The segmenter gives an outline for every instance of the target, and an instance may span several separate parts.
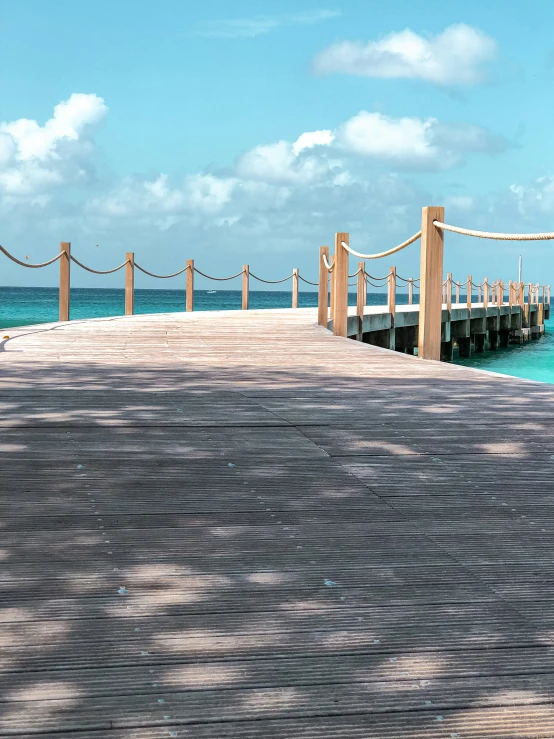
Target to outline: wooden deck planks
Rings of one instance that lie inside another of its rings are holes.
[[[295,310],[177,314],[83,321],[13,330],[0,353],[0,735],[116,739],[299,737],[303,739],[550,738],[554,733],[554,555],[550,546],[554,527],[554,389],[548,386],[415,359],[336,337],[315,324],[315,310]]]

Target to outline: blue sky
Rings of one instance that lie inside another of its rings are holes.
[[[207,271],[230,274],[247,261],[256,273],[278,278],[297,266],[306,277],[315,278],[318,245],[332,242],[334,231],[350,231],[353,248],[382,251],[417,231],[422,204],[446,205],[447,221],[476,228],[522,231],[554,230],[554,181],[551,175],[552,84],[554,79],[553,5],[545,2],[378,2],[219,2],[140,2],[0,1],[0,242],[15,253],[37,261],[55,254],[59,240],[71,240],[76,256],[96,267],[119,264],[125,251],[134,249],[137,260],[153,269],[172,271],[192,257]],[[527,278],[546,281],[554,261],[549,243],[519,245],[470,241],[448,235],[445,268],[458,276],[515,278],[518,252],[523,251]],[[2,284],[55,284],[56,271],[25,271],[2,261]],[[418,273],[418,248],[414,246],[397,257],[398,272]],[[117,286],[121,277],[94,278],[74,270],[73,285]],[[161,286],[143,278],[140,286]]]

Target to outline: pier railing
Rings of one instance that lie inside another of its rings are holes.
[[[88,272],[99,275],[109,275],[125,268],[125,315],[134,315],[135,269],[155,279],[170,279],[185,273],[185,311],[194,311],[194,283],[196,274],[213,281],[226,282],[241,277],[241,287],[242,295],[241,308],[246,311],[249,307],[250,279],[266,284],[282,284],[291,280],[291,308],[298,308],[299,282],[317,287],[318,282],[312,282],[303,277],[296,267],[284,278],[276,280],[264,279],[251,272],[248,264],[244,265],[240,271],[230,276],[219,277],[207,274],[196,267],[193,260],[188,260],[183,268],[170,274],[157,274],[148,270],[136,262],[134,252],[127,252],[125,261],[112,269],[104,270],[93,269],[79,261],[71,252],[70,242],[61,242],[60,251],[56,256],[46,262],[34,264],[17,258],[0,245],[0,251],[15,263],[26,268],[37,269],[46,267],[60,260],[59,287],[59,321],[70,321],[70,296],[71,262]]]
[[[399,280],[408,286],[408,303],[412,305],[414,285],[419,288],[418,356],[425,359],[441,359],[442,310],[445,306],[447,311],[452,311],[452,289],[455,289],[455,302],[459,304],[461,286],[466,285],[466,303],[469,310],[480,305],[485,308],[492,302],[499,307],[503,305],[507,286],[499,279],[490,284],[486,277],[482,283],[474,283],[471,276],[464,282],[454,281],[450,272],[443,281],[444,232],[448,231],[476,238],[512,241],[554,240],[554,233],[518,234],[477,231],[449,225],[444,222],[444,207],[423,207],[421,229],[404,242],[390,249],[375,254],[364,254],[350,248],[348,232],[335,233],[334,255],[330,258],[328,246],[320,247],[318,321],[326,327],[332,319],[334,335],[347,337],[349,278],[357,277],[357,300],[356,311],[359,321],[361,335],[364,312],[367,300],[367,284],[388,286],[387,308],[393,329],[396,310],[396,293]],[[377,260],[402,250],[419,240],[421,241],[419,278],[404,278],[399,276],[394,266],[381,278],[366,273],[365,260]],[[539,295],[539,284],[510,281],[508,285],[508,305],[550,304],[550,285],[542,285],[542,295]],[[356,272],[349,274],[349,255],[361,258]],[[472,302],[474,287],[479,291],[477,305]],[[328,294],[330,290],[330,313],[328,307]]]
[[[419,292],[417,339],[418,356],[427,359],[441,359],[442,310],[452,311],[452,307],[460,305],[461,291],[465,288],[468,313],[478,307],[487,309],[489,305],[504,306],[507,292],[509,306],[520,306],[523,313],[525,306],[550,304],[550,286],[511,280],[506,284],[501,280],[474,282],[471,275],[464,281],[454,280],[451,272],[443,280],[444,232],[448,231],[475,238],[512,241],[554,240],[554,233],[518,234],[477,231],[445,224],[443,207],[423,207],[421,229],[404,242],[390,249],[372,254],[359,253],[350,247],[348,232],[335,233],[334,253],[331,258],[328,245],[320,247],[318,283],[303,278],[296,268],[287,276],[277,280],[269,280],[252,273],[248,264],[235,274],[221,277],[207,274],[196,267],[193,260],[188,260],[185,266],[170,274],[156,274],[136,262],[134,252],[127,252],[122,263],[111,269],[98,270],[85,265],[72,254],[70,242],[61,242],[59,253],[47,261],[35,264],[18,259],[1,245],[0,251],[17,264],[26,268],[40,269],[59,261],[59,321],[68,321],[70,317],[70,297],[71,263],[93,274],[106,275],[125,269],[125,316],[134,314],[135,270],[156,279],[170,279],[185,274],[185,311],[194,311],[194,283],[196,274],[213,281],[225,282],[241,278],[242,310],[249,309],[250,279],[274,286],[291,281],[291,307],[298,308],[299,282],[318,287],[318,323],[327,327],[332,320],[334,335],[347,337],[349,288],[356,287],[356,313],[359,323],[358,339],[363,338],[363,323],[368,287],[387,288],[387,312],[390,316],[391,332],[394,333],[397,290],[400,284],[407,289],[409,306],[414,304],[414,288]],[[407,248],[420,240],[420,277],[401,277],[393,265],[383,277],[366,271],[366,260],[378,260]],[[360,258],[356,272],[349,273],[349,256]],[[477,303],[473,303],[474,290],[477,290]]]

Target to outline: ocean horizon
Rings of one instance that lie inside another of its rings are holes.
[[[523,345],[514,345],[481,354],[474,354],[468,359],[459,359],[455,353],[454,363],[468,367],[472,367],[532,380],[554,384],[554,318],[545,322],[546,333],[540,338]],[[0,286],[0,330],[4,331],[10,328],[58,321],[58,287],[16,287]],[[114,317],[124,315],[124,288],[71,288],[71,320],[81,320],[89,318]],[[185,312],[185,289],[135,289],[135,314],[178,312]],[[241,290],[211,290],[194,290],[195,311],[241,310]],[[251,290],[249,294],[250,309],[291,308],[291,290]],[[299,291],[298,307],[317,307],[318,295],[315,288],[310,291]],[[367,305],[385,305],[387,301],[386,292],[367,294]],[[407,293],[397,293],[397,304],[408,304]],[[349,305],[356,305],[356,293],[349,293]]]

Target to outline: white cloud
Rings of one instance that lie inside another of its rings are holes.
[[[209,23],[197,30],[196,35],[211,38],[233,39],[240,38],[255,38],[285,26],[312,25],[339,17],[342,13],[336,10],[321,9],[312,11],[271,16],[265,15],[259,15],[249,18],[220,20]]]
[[[303,149],[311,149],[317,146],[328,146],[334,141],[334,135],[332,131],[328,130],[320,130],[316,131],[302,133],[292,146],[293,153],[296,157]]]
[[[554,213],[554,176],[549,175],[538,178],[532,183],[523,185],[513,184],[510,188],[510,192],[516,203],[518,212],[524,217],[529,218],[546,215],[551,217]],[[553,227],[548,230],[554,230]]]
[[[321,130],[303,133],[294,143],[280,141],[273,144],[257,146],[240,157],[237,164],[237,174],[242,178],[274,182],[293,183],[291,182],[305,183],[312,182],[329,169],[329,163],[320,157],[308,153],[315,148],[325,148],[331,145],[335,135],[330,130]]]
[[[238,182],[235,178],[218,178],[211,175],[197,173],[189,176],[172,186],[167,174],[162,174],[154,179],[127,178],[105,195],[89,201],[86,210],[88,216],[105,221],[130,218],[149,221],[164,229],[190,214],[207,215],[219,213],[223,207],[230,202],[232,194]]]
[[[36,120],[24,119],[0,123],[0,192],[13,196],[33,196],[45,190],[68,182],[83,181],[90,170],[90,155],[93,148],[92,135],[93,127],[100,122],[107,112],[107,108],[101,98],[93,94],[83,94],[73,93],[69,99],[56,105],[53,116],[42,127]]]
[[[465,24],[457,24],[448,27],[441,33],[433,37],[425,38],[408,29],[397,33],[392,33],[381,40],[364,43],[357,41],[336,42],[319,54],[314,61],[314,70],[320,74],[339,73],[368,77],[420,79],[443,85],[471,85],[481,82],[485,75],[485,65],[496,57],[497,47],[495,40],[482,32]]]
[[[235,266],[238,256],[278,250],[295,255],[307,254],[308,275],[315,276],[314,245],[328,242],[331,234],[339,229],[354,232],[361,251],[399,242],[417,228],[421,204],[444,201],[398,172],[407,168],[431,171],[462,164],[470,154],[495,153],[507,144],[480,127],[443,123],[431,118],[394,118],[364,110],[334,128],[300,132],[299,137],[254,146],[225,171],[201,171],[176,178],[171,172],[105,181],[95,179],[93,192],[78,186],[89,181],[95,156],[93,130],[107,111],[104,102],[96,96],[73,96],[55,108],[52,118],[44,124],[24,120],[0,125],[0,209],[6,242],[16,246],[24,241],[48,243],[43,235],[72,241],[86,262],[89,255],[81,244],[105,244],[119,255],[131,248],[150,257],[140,262],[167,272],[182,262],[184,245],[191,257],[205,252],[206,260],[216,260],[222,271]],[[470,202],[460,199],[446,204],[460,211]],[[51,254],[46,251],[35,255],[37,261]],[[71,185],[70,197],[65,198],[64,185]],[[104,264],[112,263],[107,253]]]
[[[449,169],[462,163],[469,153],[496,154],[507,149],[510,142],[478,126],[441,123],[432,117],[424,119],[413,117],[393,118],[374,112],[361,111],[342,125],[337,132],[335,142],[338,147],[352,153],[386,162],[394,166],[432,170]]]

